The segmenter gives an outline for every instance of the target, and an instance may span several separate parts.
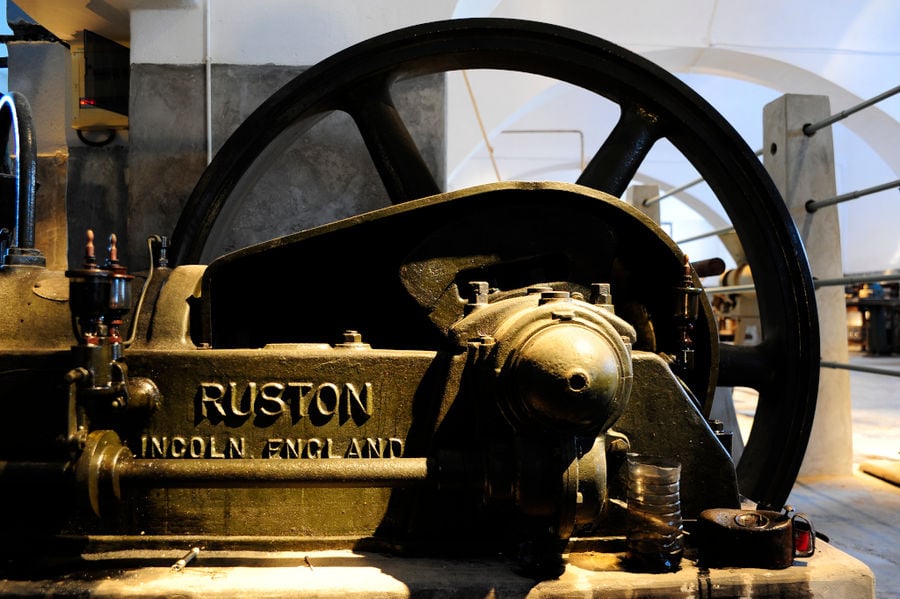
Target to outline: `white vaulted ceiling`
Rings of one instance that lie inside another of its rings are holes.
[[[20,0],[15,4],[62,39],[86,28],[131,46],[133,62],[203,62],[258,64],[310,64],[356,42],[398,27],[439,19],[489,16],[543,21],[587,32],[634,51],[680,77],[726,117],[754,150],[762,146],[762,106],[785,93],[827,95],[834,114],[900,86],[900,3],[895,0],[858,0],[843,2],[812,0],[636,0],[628,2],[601,0],[365,0],[255,0]],[[604,139],[615,113],[577,89],[549,81],[524,81],[501,73],[470,73],[471,95],[460,74],[449,77],[447,173],[449,189],[497,179],[489,148],[502,179],[575,179],[581,164]],[[834,124],[837,193],[845,193],[897,180],[900,169],[900,93]],[[896,188],[839,205],[845,273],[900,268],[900,238],[895,234],[900,218]],[[675,239],[720,226],[725,219],[700,185],[679,198],[663,202],[663,221],[669,222]],[[695,179],[697,173],[676,153],[660,147],[642,165],[637,182],[659,184],[662,192]]]

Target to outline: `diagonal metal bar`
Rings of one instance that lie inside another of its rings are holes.
[[[676,195],[688,189],[706,181],[704,177],[700,177],[695,179],[656,196],[646,199],[642,202],[644,206],[650,206],[661,201],[662,200]],[[761,156],[764,150],[760,149],[755,152],[756,156]]]
[[[730,226],[718,229],[709,231],[689,237],[681,239],[676,241],[676,243],[681,244],[705,238],[724,234],[734,232],[734,226]]]
[[[815,123],[804,125],[802,131],[807,136],[811,136],[817,131],[843,119],[855,113],[895,94],[900,93],[900,85],[882,93],[877,96]]]
[[[805,207],[808,213],[812,213],[821,208],[843,202],[855,199],[889,189],[896,188],[900,188],[900,178],[893,181],[840,195],[828,199],[816,201],[812,199],[806,202]]]
[[[661,137],[657,124],[658,117],[638,106],[623,106],[619,120],[613,130],[593,157],[576,182],[583,185],[621,197],[654,143]]]
[[[858,365],[827,361],[822,361],[820,365],[824,368],[840,369],[889,376],[900,377],[900,370],[869,367]]]
[[[900,273],[894,272],[889,273],[880,273],[861,275],[852,275],[844,277],[825,279],[813,279],[814,288],[818,289],[822,287],[850,285],[860,283],[880,282],[895,281],[900,280]],[[705,288],[706,293],[710,294],[721,293],[753,293],[756,289],[754,284],[712,287]]]

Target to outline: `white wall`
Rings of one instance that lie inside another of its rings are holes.
[[[214,62],[226,64],[275,64],[293,66],[309,66],[346,47],[376,35],[413,24],[450,18],[455,4],[453,0],[412,1],[408,0],[371,1],[341,0],[263,0],[251,2],[240,0],[199,0],[180,4],[177,8],[158,8],[172,3],[146,1],[131,12],[131,39],[132,61],[136,63],[195,64],[204,62],[208,45],[209,55]]]

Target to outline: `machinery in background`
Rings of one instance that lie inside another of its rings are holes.
[[[887,355],[900,352],[900,300],[897,283],[882,283],[874,282],[848,286],[846,293],[848,324],[848,342],[850,346],[872,355]]]
[[[720,339],[740,345],[757,345],[762,339],[762,334],[758,303],[754,293],[739,293],[722,293],[714,295],[712,299],[712,304],[719,323],[718,327]],[[753,278],[748,264],[742,264],[726,271],[720,275],[720,285],[725,286],[744,286],[753,284]]]

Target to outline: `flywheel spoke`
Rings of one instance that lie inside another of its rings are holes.
[[[440,189],[391,98],[387,84],[378,81],[369,85],[365,91],[350,98],[345,108],[355,121],[369,153],[391,200],[395,204],[440,193]]]
[[[632,105],[623,105],[619,120],[611,133],[591,160],[578,179],[577,183],[621,197],[648,153],[659,137],[656,115]]]

